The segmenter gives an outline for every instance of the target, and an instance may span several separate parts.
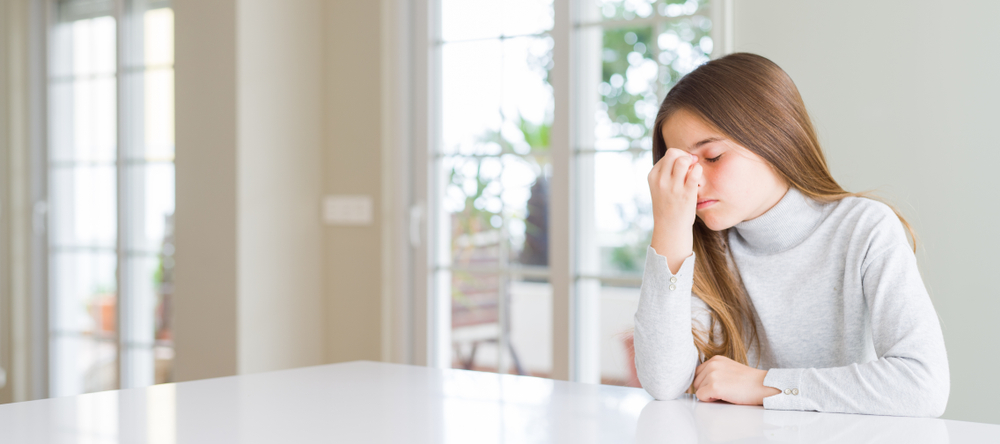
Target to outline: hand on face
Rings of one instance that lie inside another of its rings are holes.
[[[702,168],[696,157],[676,148],[669,148],[661,159],[657,161],[648,176],[653,208],[654,224],[651,242],[651,246],[657,253],[666,257],[668,265],[672,273],[677,273],[684,260],[692,254],[694,224],[699,184],[702,179]]]
[[[735,404],[750,405],[763,405],[763,398],[781,393],[779,389],[762,385],[767,371],[750,367],[723,356],[718,355],[699,365],[696,369],[694,381],[692,385],[699,400],[709,402],[720,400]]]
[[[703,173],[702,166],[697,162],[697,157],[677,148],[668,148],[664,155],[654,166],[647,177],[651,194],[654,218],[654,223],[664,224],[677,229],[690,228],[694,223],[699,185],[703,179]]]

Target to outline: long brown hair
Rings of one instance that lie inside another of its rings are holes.
[[[831,175],[803,101],[791,78],[777,65],[765,57],[749,53],[734,53],[705,63],[685,76],[669,91],[657,114],[653,134],[653,163],[657,162],[667,150],[662,133],[663,125],[672,114],[681,109],[691,112],[732,140],[763,158],[779,176],[808,197],[824,202],[832,202],[851,196],[872,197],[869,192],[853,193],[844,190]],[[696,257],[693,292],[711,309],[711,323],[704,332],[693,326],[695,345],[706,360],[714,355],[722,355],[749,366],[747,353],[753,343],[759,345],[752,305],[743,287],[738,271],[731,262],[731,254],[727,240],[728,230],[712,231],[697,217],[693,229],[693,247]],[[916,240],[910,224],[893,208],[902,223],[913,238],[915,252]],[[714,334],[716,325],[721,325],[721,338]]]

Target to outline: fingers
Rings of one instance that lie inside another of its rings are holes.
[[[696,376],[693,385],[696,395],[700,401],[707,402],[713,402],[722,399],[716,388],[716,384],[712,382],[715,378],[711,375],[717,366],[710,360],[699,365],[696,369]]]
[[[684,187],[688,172],[695,159],[693,155],[686,155],[687,153],[682,151],[685,155],[679,156],[675,161],[671,172],[672,184],[676,190]]]
[[[701,386],[705,377],[708,373],[707,368],[708,362],[706,362],[701,364],[696,367],[695,377],[694,379],[693,386],[697,391]]]
[[[695,378],[692,386],[697,390],[701,387],[704,382],[706,377],[712,373],[715,369],[719,367],[720,362],[724,362],[727,358],[721,355],[717,355],[712,357],[696,367]]]
[[[686,188],[691,189],[695,189],[700,186],[703,173],[703,169],[700,163],[696,163],[691,169],[690,173],[688,173],[684,184]]]
[[[651,186],[656,186],[660,188],[680,188],[684,183],[687,170],[696,158],[685,151],[675,148],[669,148],[661,159],[660,158],[648,174],[647,178]]]
[[[695,394],[700,401],[705,402],[712,402],[720,400],[722,398],[717,397],[717,395],[712,388],[707,386],[701,388],[697,390]]]
[[[668,163],[672,164],[674,159],[686,156],[690,156],[690,154],[683,150],[676,148],[668,148],[663,157],[671,159]]]
[[[664,156],[655,163],[648,176],[648,179],[651,185],[658,185],[659,182],[664,171],[669,172],[673,165],[673,163],[677,156],[672,150],[668,149]]]

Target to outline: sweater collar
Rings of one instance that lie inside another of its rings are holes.
[[[791,248],[802,242],[821,222],[824,214],[823,207],[821,203],[806,196],[794,187],[790,187],[784,196],[770,209],[756,218],[738,223],[734,227],[738,238],[747,249],[762,254],[777,253]]]

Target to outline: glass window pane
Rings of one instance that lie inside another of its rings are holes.
[[[517,263],[529,266],[548,267],[548,243],[549,173],[551,166],[548,158],[541,156],[523,156],[505,155],[499,159],[502,170],[500,177],[500,198],[503,203],[502,219],[507,240],[510,244],[508,263]]]
[[[174,17],[172,9],[166,8],[160,8],[146,11],[143,15],[144,62],[146,66],[154,67],[164,65],[172,66],[174,59],[174,41],[173,37]]]
[[[633,385],[631,359],[626,351],[638,295],[637,289],[603,286],[597,276],[612,277],[621,281],[639,283],[652,228],[651,204],[646,177],[652,165],[651,152],[598,152],[578,155],[576,161],[577,181],[577,217],[576,262],[578,275],[596,277],[579,279],[576,285],[574,314],[576,321],[578,378],[583,381]]]
[[[638,298],[638,288],[652,229],[651,203],[646,176],[651,168],[652,131],[660,103],[670,88],[683,76],[709,60],[714,44],[710,36],[713,22],[707,17],[709,0],[585,0],[578,20],[583,25],[574,30],[574,43],[579,47],[573,72],[577,105],[575,109],[574,186],[576,239],[574,311],[576,345],[575,362],[578,380],[635,386],[633,358],[629,355],[632,322]]]
[[[591,0],[585,1],[586,7],[586,14],[591,18],[598,17],[602,20],[629,20],[637,18],[647,18],[655,15],[657,0]]]
[[[115,159],[117,124],[117,95],[115,77],[115,20],[109,17],[100,17],[57,25],[53,43],[65,45],[54,49],[53,69],[68,70],[54,73],[50,99],[52,118],[51,142],[53,147],[49,157],[51,161],[109,162]]]
[[[103,76],[79,80],[61,81],[52,87],[50,101],[54,109],[50,112],[54,123],[58,122],[59,126],[51,130],[53,148],[50,154],[50,162],[113,162],[115,158],[117,125],[116,104],[117,97],[114,76]]]
[[[130,328],[123,331],[123,339],[127,345],[122,354],[122,358],[130,372],[123,380],[123,385],[142,386],[167,381],[172,371],[172,334],[170,325],[173,258],[174,163],[152,163],[128,166],[127,173],[129,182],[128,205],[129,211],[128,222],[131,227],[128,249],[129,263],[127,269],[130,275],[127,293],[130,302],[128,316]]]
[[[114,250],[70,249],[57,249],[50,254],[51,272],[53,276],[59,276],[50,280],[50,290],[54,299],[53,314],[50,327],[53,331],[91,335],[95,337],[114,338],[116,334],[116,256]]]
[[[77,76],[112,75],[116,70],[116,24],[114,18],[109,16],[104,16],[91,19],[74,21],[72,25],[72,73]]]
[[[129,165],[125,170],[127,186],[123,196],[129,235],[125,249],[128,255],[127,280],[128,313],[121,313],[130,320],[129,329],[123,329],[122,366],[129,371],[121,379],[122,387],[139,387],[159,382],[169,382],[172,378],[172,333],[170,320],[171,310],[173,255],[172,227],[175,200],[174,131],[173,10],[166,8],[145,10],[147,1],[138,0],[133,18],[141,28],[142,52],[130,55],[136,66],[126,79],[131,101],[127,105],[133,110],[128,121],[131,129],[127,157]]]
[[[146,164],[131,165],[127,168],[128,178],[128,217],[131,226],[129,244],[129,251],[149,254],[159,254],[162,250],[164,239],[168,229],[169,220],[173,216],[175,200],[174,163],[150,163]]]
[[[164,228],[163,242],[156,269],[154,270],[152,278],[156,296],[154,312],[154,359],[155,383],[173,382],[173,333],[172,324],[173,303],[174,237],[174,216],[172,214],[166,217]]]
[[[73,128],[73,116],[74,82],[59,80],[52,83],[49,89],[49,105],[48,109],[49,127],[48,135],[49,139],[49,162],[55,162],[65,161],[74,159],[74,132],[68,129]]]
[[[156,67],[158,68],[143,68],[123,75],[123,80],[130,99],[137,99],[127,105],[130,109],[128,113],[131,129],[127,134],[126,155],[129,162],[172,162],[174,157],[174,72],[172,68]]]
[[[57,24],[53,37],[53,75],[50,91],[49,210],[50,330],[53,336],[51,341],[52,395],[61,396],[118,388],[118,316],[119,296],[117,286],[117,181],[115,167],[117,144],[116,23],[114,17],[102,16]]]
[[[548,73],[552,66],[552,57],[553,41],[551,37],[540,37],[508,39],[503,42],[502,77],[499,84],[495,85],[502,93],[501,116],[505,125],[501,128],[501,136],[511,144],[510,149],[519,154],[549,152],[549,130],[551,126],[554,103],[552,88],[548,81]]]
[[[173,11],[168,8],[150,9],[146,0],[126,0],[123,34],[130,44],[117,46],[118,29],[112,2],[59,1],[59,21],[52,28],[49,94],[48,198],[52,368],[52,393],[75,394],[87,391],[140,386],[172,380],[172,333],[170,323],[173,258],[174,166]],[[119,244],[119,229],[129,235]],[[117,263],[118,254],[125,254],[128,261]],[[127,66],[116,74],[120,59]],[[127,127],[120,141],[119,124]],[[118,214],[123,214],[124,226],[119,226]],[[124,178],[117,175],[124,164]],[[119,144],[128,152],[120,155]]]
[[[512,263],[544,267],[548,265],[548,214],[550,161],[542,156],[521,156],[509,154],[496,157],[447,157],[441,161],[443,178],[442,217],[450,220],[452,256],[449,264],[459,267],[481,266],[502,267]],[[484,239],[495,239],[500,250],[486,255],[482,249],[472,247]]]
[[[174,92],[173,49],[173,10],[165,8],[146,11],[144,15],[144,55],[146,68],[144,73],[143,86],[144,103],[143,111],[144,119],[143,126],[144,138],[141,142],[142,158],[153,161],[173,160],[174,151]]]
[[[451,356],[443,365],[546,376],[551,373],[551,286],[547,283],[549,182],[551,177],[550,136],[554,108],[553,93],[548,79],[552,64],[553,39],[545,33],[553,27],[553,5],[551,0],[519,0],[515,2],[462,2],[445,0],[442,4],[441,84],[441,115],[437,165],[439,203],[437,221],[437,303],[451,308],[445,313],[438,309],[440,318],[451,317],[449,330],[436,325],[438,354]]]
[[[50,391],[50,397],[71,396],[86,393],[117,389],[118,368],[116,356],[117,348],[115,341],[97,340],[87,337],[72,335],[60,335],[56,334],[51,341],[51,355],[53,359],[52,365],[58,365],[58,371],[54,373]]]
[[[161,256],[157,254],[129,254],[127,270],[131,273],[131,279],[127,282],[128,312],[125,318],[129,328],[121,330],[123,347],[121,357],[124,368],[128,369],[127,375],[123,373],[122,388],[139,387],[154,384],[155,378],[153,348],[154,344],[156,313],[162,272],[160,268]]]
[[[639,280],[635,282],[634,286],[604,285],[597,279],[578,279],[575,293],[578,319],[588,327],[581,332],[580,343],[586,346],[579,353],[579,363],[584,381],[638,387],[635,371],[632,343],[633,319],[638,307],[639,289]]]
[[[594,144],[593,148],[605,150],[617,150],[631,148],[651,149],[650,129],[653,125],[658,108],[657,83],[659,70],[652,51],[654,42],[652,27],[606,29],[603,34],[603,48],[601,54],[602,70],[600,82],[595,88],[600,100],[595,110]]]
[[[463,271],[451,271],[451,344],[453,348],[452,367],[474,370],[497,371],[498,367],[497,348],[500,332],[499,294],[501,290],[501,277],[499,273],[474,273]],[[469,257],[478,257],[491,258],[499,248],[499,244],[485,239],[481,242],[475,242],[465,246],[464,251]]]
[[[441,10],[441,36],[444,41],[479,39],[489,39],[499,37],[502,33],[502,23],[497,18],[502,16],[504,7],[502,0],[483,0],[479,1],[459,0],[441,0],[440,6]]]
[[[118,327],[116,322],[117,296],[115,275],[116,257],[114,250],[103,251],[93,250],[66,250],[56,249],[50,255],[50,286],[52,309],[50,329],[52,336],[51,364],[53,371],[51,396],[68,396],[89,392],[117,388],[117,357],[116,348]]]
[[[506,218],[512,253],[511,262],[526,266],[539,267],[547,267],[549,263],[549,243],[550,173],[535,174],[534,180],[528,185],[518,188],[512,188],[508,195],[510,200],[517,199],[516,203],[511,203],[505,206],[510,209]],[[551,171],[551,165],[547,163],[540,165],[542,171]]]
[[[546,377],[551,375],[552,361],[551,339],[552,305],[552,293],[550,284],[543,279],[513,279],[501,273],[477,273],[455,270],[451,274],[451,367],[485,371],[493,371]],[[506,341],[502,353],[500,343],[501,331]],[[491,245],[483,245],[487,250]]]
[[[172,161],[174,157],[174,71],[170,69],[151,68],[145,73],[144,84],[144,139],[138,148],[142,151],[141,158],[150,161]]]
[[[512,371],[516,371],[520,368],[520,374],[525,374],[542,377],[550,377],[552,373],[552,322],[553,318],[552,305],[552,288],[547,279],[525,277],[514,275],[508,283],[509,301],[509,335]]]
[[[554,12],[552,0],[441,0],[441,39],[446,42],[469,40],[478,40],[497,39],[502,36],[515,36],[534,35],[550,31],[553,25]]]
[[[598,152],[578,155],[577,164],[581,191],[588,192],[579,196],[579,221],[581,228],[579,235],[580,272],[587,274],[619,274],[641,273],[646,251],[645,246],[649,244],[652,227],[652,210],[646,177],[652,166],[651,152],[633,153]]]
[[[49,77],[51,81],[56,82],[71,79],[74,73],[72,51],[74,39],[74,29],[73,22],[59,22],[54,24],[50,33],[50,47],[51,55],[48,61]]]
[[[524,263],[530,265],[547,265],[548,177],[542,175],[542,171],[550,169],[548,162],[540,165],[538,158],[507,155],[500,157],[475,158],[471,157],[445,159],[444,174],[451,179],[446,185],[443,205],[452,223],[452,237],[455,254],[452,263],[461,266],[467,265],[473,260],[463,253],[460,237],[473,235],[508,238],[513,248],[505,257],[507,261]],[[529,251],[525,251],[523,243],[530,241]],[[500,264],[498,255],[496,265]]]
[[[506,36],[513,36],[537,34],[553,30],[554,17],[553,0],[504,0],[502,4],[500,20],[503,25],[503,31]]]
[[[502,224],[503,203],[499,178],[501,165],[498,157],[479,157],[451,156],[442,159],[439,170],[442,174],[443,194],[441,201],[441,219],[452,228],[446,248],[453,253],[450,263],[461,266],[467,266],[473,263],[481,264],[484,260],[479,253],[474,254],[467,246],[473,246],[472,237],[500,237],[498,229]],[[490,265],[499,267],[499,254],[492,254],[493,261]]]
[[[704,12],[709,5],[709,0],[667,0],[661,1],[657,4],[657,12],[659,16],[666,17],[677,17],[685,15],[691,15],[697,13]]]
[[[110,76],[102,76],[87,80],[78,80],[74,82],[73,91],[73,145],[72,160],[95,162],[106,162],[115,160],[117,131],[117,121],[116,105],[117,95],[115,78]]]
[[[672,86],[682,77],[707,61],[714,48],[714,43],[710,35],[712,27],[712,22],[708,17],[698,15],[668,22],[661,27],[662,31],[656,37],[656,47],[659,51],[655,58],[661,66],[660,85],[668,87]]]
[[[600,150],[652,149],[651,132],[660,103],[669,88],[683,76],[708,60],[714,45],[709,34],[712,26],[711,19],[700,15],[669,20],[650,25],[604,29],[592,27],[577,32],[577,38],[583,51],[577,63],[578,96],[583,99],[578,111],[580,133],[577,144],[580,150]]]
[[[498,154],[501,148],[495,141],[489,140],[489,134],[495,134],[500,131],[503,90],[502,75],[503,71],[502,54],[503,45],[500,41],[491,40],[463,43],[449,43],[441,47],[442,71],[441,106],[442,110],[441,135],[441,151],[447,153],[478,154]]]
[[[587,23],[597,21],[624,21],[636,19],[647,19],[661,17],[676,17],[694,14],[705,9],[709,5],[709,0],[582,0],[581,11],[581,22]]]
[[[49,171],[50,215],[50,243],[57,247],[75,247],[84,246],[114,249],[117,242],[116,177],[114,164],[76,167],[54,167]]]

